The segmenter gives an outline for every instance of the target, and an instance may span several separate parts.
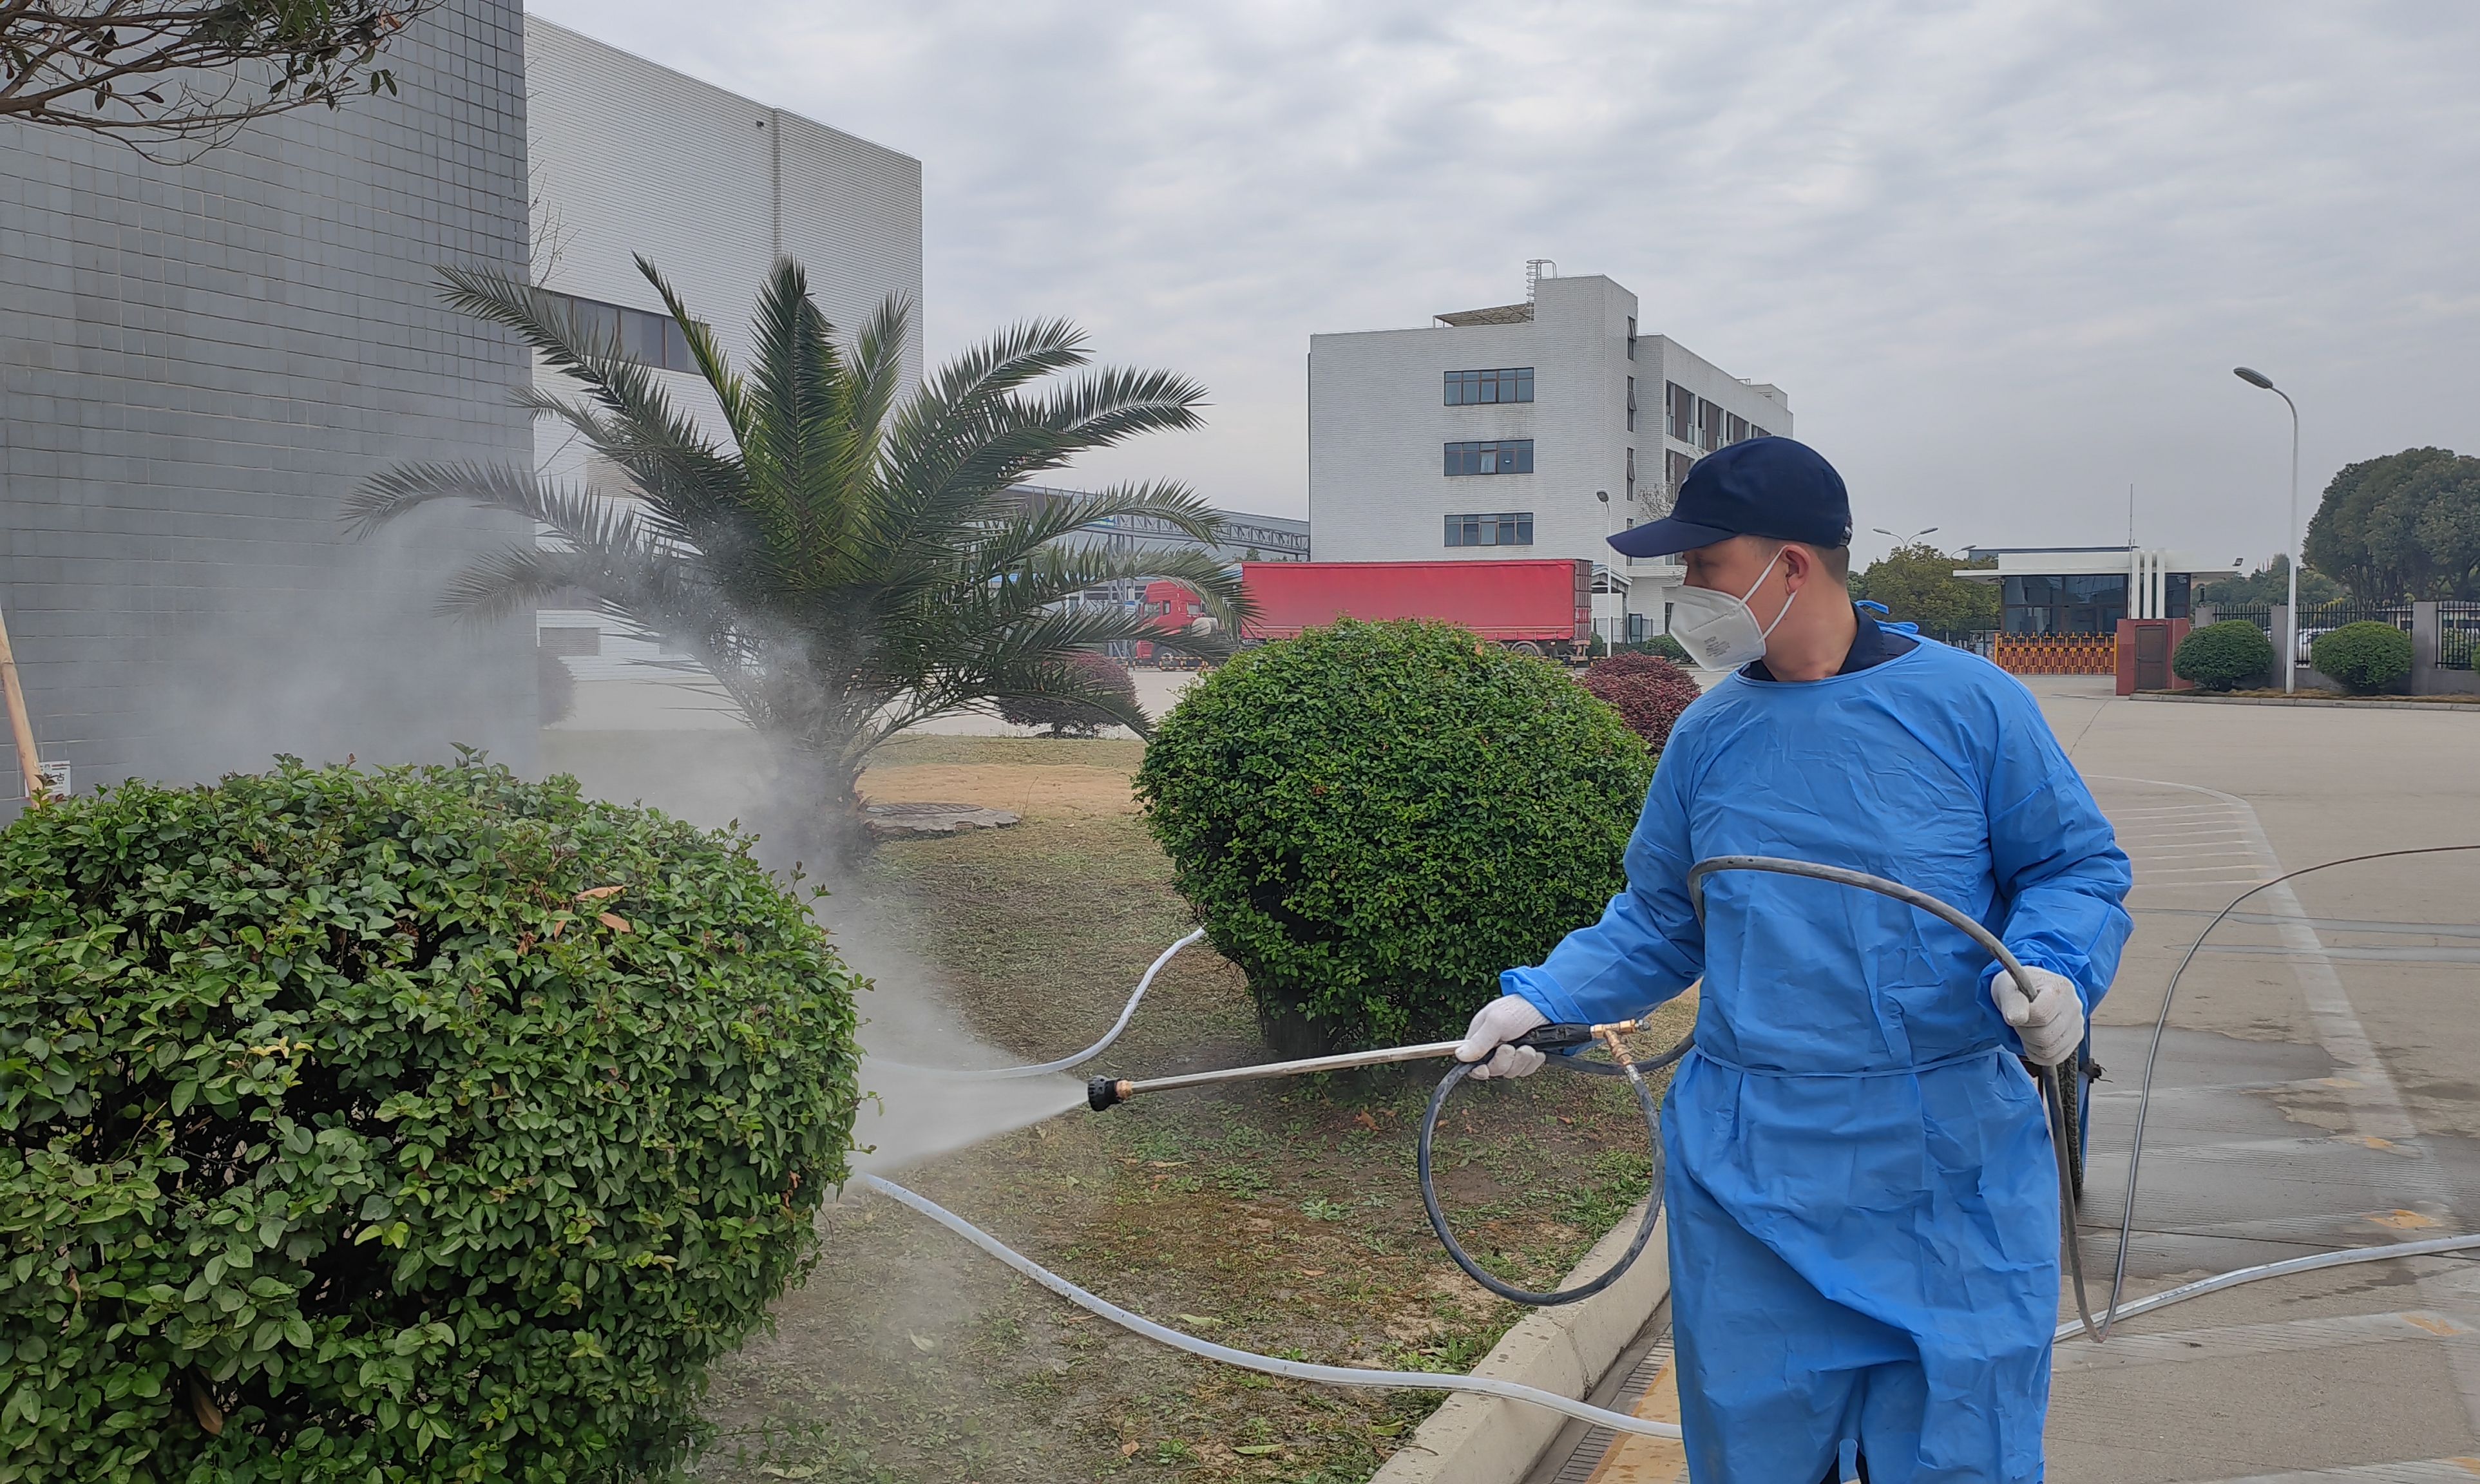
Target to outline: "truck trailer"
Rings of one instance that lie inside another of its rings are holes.
[[[1243,562],[1243,585],[1256,611],[1241,631],[1244,641],[1292,637],[1305,627],[1330,625],[1341,618],[1374,621],[1413,618],[1444,621],[1469,628],[1482,637],[1526,652],[1564,658],[1584,654],[1592,635],[1592,565],[1589,561],[1542,559],[1379,562]]]

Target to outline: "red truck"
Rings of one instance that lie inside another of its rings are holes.
[[[1255,605],[1255,617],[1243,627],[1243,640],[1283,638],[1344,617],[1371,621],[1409,618],[1443,620],[1525,652],[1563,657],[1584,652],[1592,633],[1592,564],[1586,560],[1443,560],[1396,562],[1245,562],[1241,568],[1244,587]]]

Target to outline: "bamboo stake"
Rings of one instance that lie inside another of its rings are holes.
[[[38,747],[25,704],[16,666],[6,630],[5,618],[0,618],[0,699],[4,699],[26,788],[29,806],[38,807],[48,802],[50,780],[40,769]]]

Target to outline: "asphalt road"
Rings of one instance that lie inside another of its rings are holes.
[[[2226,1269],[2325,1250],[2480,1230],[2480,852],[2335,867],[2258,894],[2209,936],[2183,979],[2158,1064],[2129,1264],[2130,1297]],[[2105,1302],[2145,1048],[2171,971],[2220,908],[2270,877],[2357,854],[2480,842],[2480,715],[2119,702],[2101,679],[2034,680],[2053,726],[2092,785],[2136,864],[2135,934],[2117,983],[2097,1019],[2098,1089],[2083,1245],[2095,1304]],[[2059,1345],[2048,1437],[2052,1481],[2389,1484],[2480,1478],[2480,1261],[2456,1257],[2382,1263],[2242,1287],[2127,1322],[2105,1346],[2072,1339]],[[1663,1484],[1685,1477],[1675,1446],[1636,1440],[1546,1465],[1542,1474],[1580,1484]],[[1652,1369],[1638,1409],[1675,1417],[1669,1376]]]

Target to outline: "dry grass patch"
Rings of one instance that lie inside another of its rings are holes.
[[[1437,1394],[1314,1388],[1189,1360],[1084,1316],[894,1205],[857,1198],[828,1213],[820,1269],[779,1306],[780,1335],[717,1369],[712,1415],[747,1456],[710,1461],[709,1478],[863,1481],[1262,1480],[1330,1484],[1365,1479],[1437,1401]],[[1078,1111],[907,1173],[909,1183],[1107,1298],[1191,1332],[1261,1352],[1390,1369],[1468,1369],[1521,1314],[1457,1273],[1428,1232],[1413,1181],[1413,1130],[1438,1067],[1417,1067],[1140,1100],[1100,1116]],[[874,884],[908,901],[913,946],[946,973],[975,1032],[1031,1060],[1087,1042],[1107,1026],[1145,963],[1193,924],[1169,884],[1171,868],[1133,813],[1041,814],[1013,830],[882,846]],[[1563,1272],[1648,1187],[1643,1129],[1623,1083],[1551,1073],[1460,1093],[1440,1137],[1443,1190],[1468,1246],[1517,1280],[1542,1287]],[[1266,1060],[1244,982],[1234,968],[1200,947],[1174,960],[1127,1036],[1092,1070],[1147,1075]],[[888,772],[973,786],[969,773],[1110,772],[1124,796],[1136,744],[934,737],[890,749]],[[1668,1011],[1676,1035],[1693,1010]]]

